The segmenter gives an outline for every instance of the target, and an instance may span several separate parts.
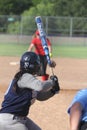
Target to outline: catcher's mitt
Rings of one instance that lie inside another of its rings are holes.
[[[50,65],[49,66],[54,68],[56,66],[56,62],[52,60]]]
[[[60,90],[60,88],[57,76],[55,75],[51,76],[50,75],[50,79],[53,81],[54,85],[52,89],[51,90],[52,93],[54,94],[59,92]]]

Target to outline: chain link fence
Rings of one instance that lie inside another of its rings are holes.
[[[53,41],[51,42],[59,45],[63,44],[72,45],[86,45],[87,43],[87,18],[73,17],[60,17],[46,16],[42,16],[43,24],[44,24],[44,28],[48,37]],[[33,16],[0,16],[0,42],[3,43],[24,43],[26,44],[30,42],[31,40],[31,36],[32,36],[34,32],[37,28],[35,21],[35,17]]]

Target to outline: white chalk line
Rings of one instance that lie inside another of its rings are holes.
[[[19,65],[19,62],[14,61],[12,62],[8,63],[11,65]]]

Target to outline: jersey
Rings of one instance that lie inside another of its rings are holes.
[[[5,92],[4,101],[2,103],[2,108],[0,109],[0,113],[8,113],[19,116],[27,116],[29,112],[30,106],[34,103],[37,98],[39,99],[37,100],[45,100],[46,97],[49,98],[53,96],[53,93],[50,93],[49,95],[48,91],[50,91],[50,90],[54,85],[53,81],[49,79],[49,80],[42,82],[42,81],[37,79],[36,77],[31,74],[27,73],[24,73],[18,81],[15,79],[12,80],[10,84],[6,93]],[[40,94],[40,92],[43,92],[44,94]],[[46,93],[47,91],[47,95]],[[43,97],[41,96],[43,95]]]
[[[82,106],[83,111],[81,119],[81,121],[87,121],[87,89],[83,89],[79,91],[78,91],[73,100],[72,101],[72,102],[69,108],[68,109],[68,113],[70,113],[71,106],[76,102],[79,102]]]
[[[33,103],[35,98],[37,94],[35,95],[34,91],[30,89],[26,88],[19,88],[16,84],[16,86],[14,85],[16,81],[17,80],[13,80],[9,86],[9,87],[5,95],[4,100],[2,103],[2,107],[0,111],[0,113],[8,113],[13,114],[19,116],[27,116],[29,111],[29,109],[32,103]]]
[[[39,38],[34,38],[33,40],[32,38],[31,44],[34,44],[35,48],[35,50],[36,54],[44,56],[45,54],[41,41],[41,39]],[[48,46],[51,46],[51,44],[48,38],[47,37],[47,42]]]

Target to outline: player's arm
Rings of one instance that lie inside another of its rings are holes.
[[[70,130],[78,130],[79,125],[82,113],[82,107],[80,103],[76,102],[77,103],[74,103],[70,110]]]
[[[35,44],[31,43],[28,49],[28,51],[32,51],[34,47],[34,45]]]
[[[51,59],[52,56],[52,46],[50,45],[48,45],[49,53]]]
[[[52,93],[54,94],[60,90],[58,81],[57,77],[53,76],[50,76],[52,77],[48,80],[44,81],[39,80],[32,75],[27,73],[26,74],[22,74],[24,75],[20,78],[22,79],[19,79],[17,83],[20,88],[27,88],[40,92],[41,91],[45,92],[51,89]]]
[[[41,101],[42,101],[46,100],[52,97],[60,91],[60,88],[57,76],[55,74],[54,76],[50,76],[50,78],[53,82],[53,84],[54,84],[52,88],[47,91],[44,92],[40,91],[37,96],[37,99]]]
[[[22,74],[24,75],[20,78],[22,79],[19,79],[17,83],[20,88],[28,88],[39,92],[40,91],[47,91],[52,88],[53,85],[54,87],[54,82],[51,80],[50,79],[43,82],[43,81],[37,79],[37,78],[30,74],[26,73],[27,74]]]
[[[39,92],[37,96],[37,100],[42,101],[48,100],[50,98],[54,96],[54,92],[53,94],[51,90],[48,91],[44,92]]]
[[[52,45],[49,39],[47,37],[47,42],[49,51],[50,59],[52,56]]]

